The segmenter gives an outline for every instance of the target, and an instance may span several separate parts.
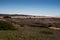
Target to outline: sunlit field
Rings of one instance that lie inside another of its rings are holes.
[[[60,40],[60,30],[49,29],[50,26],[55,26],[57,25],[48,24],[46,25],[45,23],[37,22],[39,21],[34,21],[31,19],[27,19],[30,21],[28,21],[25,19],[18,19],[20,20],[16,19],[7,19],[9,20],[5,19],[5,21],[1,20],[0,23],[0,40]],[[24,20],[26,21],[23,21]],[[33,21],[33,22],[32,23],[32,21]],[[3,27],[3,25],[4,25],[4,26]],[[47,27],[47,25],[48,25],[48,26]]]

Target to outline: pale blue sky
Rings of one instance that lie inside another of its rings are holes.
[[[0,13],[3,14],[22,14],[35,15],[47,15],[56,16],[60,16],[60,0],[0,0]]]

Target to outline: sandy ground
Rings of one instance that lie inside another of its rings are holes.
[[[60,30],[60,28],[53,27],[49,27],[49,29]]]

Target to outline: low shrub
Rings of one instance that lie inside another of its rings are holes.
[[[35,27],[41,27],[44,28],[42,27],[47,28],[47,25],[44,23],[34,23],[36,24],[31,24],[28,26]]]
[[[52,34],[54,33],[49,30],[43,30],[41,31],[40,32],[40,33],[47,34]]]
[[[5,21],[0,21],[0,30],[15,30],[16,29],[12,24],[12,23]]]

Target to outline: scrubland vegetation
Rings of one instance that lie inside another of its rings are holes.
[[[0,30],[15,30],[16,28],[12,25],[13,24],[7,21],[0,21]]]
[[[53,23],[51,22],[52,23],[47,22],[49,23],[41,21],[40,22],[40,18],[39,20],[33,19],[34,20],[30,19],[12,19],[8,20],[10,19],[6,20],[5,18],[6,21],[1,20],[0,23],[0,40],[60,40],[60,30],[56,30],[50,29],[47,27],[52,27],[52,26],[56,27],[60,27],[59,23]],[[17,28],[16,29],[16,27],[17,27]]]

